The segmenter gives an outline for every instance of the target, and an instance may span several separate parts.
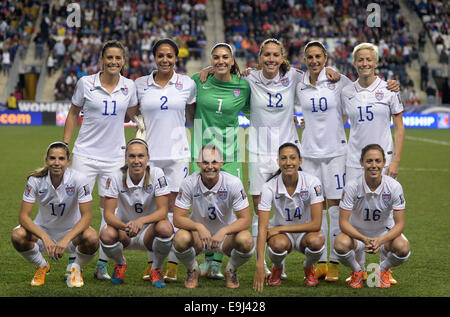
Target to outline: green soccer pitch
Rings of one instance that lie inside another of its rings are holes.
[[[252,290],[255,267],[255,256],[239,269],[240,288],[233,290],[226,289],[224,281],[216,281],[200,278],[198,289],[188,290],[184,288],[185,267],[180,263],[178,281],[167,285],[165,289],[156,289],[140,278],[147,263],[147,252],[133,251],[124,251],[128,262],[125,282],[122,286],[94,280],[93,273],[97,257],[83,269],[85,286],[79,289],[69,289],[63,279],[67,261],[67,254],[59,261],[50,261],[51,269],[42,287],[30,287],[35,268],[17,253],[11,243],[11,231],[18,223],[18,215],[27,174],[34,169],[43,165],[44,152],[51,142],[61,140],[64,128],[51,126],[29,127],[0,127],[0,146],[1,150],[0,167],[1,174],[0,191],[1,220],[0,233],[0,263],[1,267],[0,282],[0,297],[187,297],[234,297],[348,297],[447,297],[450,293],[449,279],[450,273],[449,233],[450,223],[450,130],[407,130],[398,179],[403,186],[406,202],[406,225],[404,234],[410,242],[412,252],[408,262],[392,270],[398,284],[386,289],[365,286],[358,290],[351,289],[345,282],[351,270],[341,265],[339,282],[331,283],[321,280],[316,288],[306,287],[303,282],[304,273],[302,267],[304,256],[295,251],[286,258],[286,271],[288,278],[278,287],[266,287],[261,295]],[[98,230],[100,222],[99,201],[96,187],[94,193],[92,226]],[[366,265],[378,262],[379,255],[367,255]],[[127,139],[133,138],[134,128],[126,128]],[[245,187],[247,183],[247,164],[244,164]],[[114,263],[110,261],[108,269],[111,275]],[[229,259],[225,255],[223,269]],[[197,261],[202,262],[204,255],[200,255]],[[69,147],[72,148],[76,132]],[[33,219],[38,210],[35,205]]]

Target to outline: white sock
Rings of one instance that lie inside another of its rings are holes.
[[[326,248],[325,245],[318,251],[314,251],[310,250],[307,246],[305,249],[305,254],[306,258],[303,264],[304,266],[304,268],[308,268],[312,267],[314,263],[318,262],[324,252]]]
[[[168,238],[164,238],[156,237],[153,239],[152,249],[154,253],[154,258],[152,266],[152,270],[156,270],[161,269],[162,264],[163,264],[165,259],[168,255],[171,249],[172,245],[173,235],[172,236]]]
[[[258,234],[258,216],[254,211],[253,215],[252,224],[252,235],[254,239],[254,240],[256,246],[256,241]]]
[[[356,249],[354,250],[355,254],[355,259],[358,263],[360,266],[361,270],[364,270],[365,272],[365,258],[366,260],[365,253],[365,247],[364,243],[358,240]]]
[[[123,244],[120,242],[116,242],[115,244],[111,245],[106,245],[101,242],[101,244],[106,255],[110,258],[114,260],[116,264],[120,264],[121,265],[126,264],[126,260],[124,256],[123,255]]]
[[[281,253],[275,253],[269,246],[268,249],[268,255],[271,260],[273,265],[277,268],[281,268],[286,257],[288,252],[287,251],[287,250]]]
[[[174,247],[174,252],[179,261],[185,265],[185,266],[188,270],[192,270],[197,264],[197,262],[195,256],[195,251],[194,247],[192,247],[183,252],[178,252]]]
[[[324,245],[327,246],[327,242],[329,241],[329,230],[328,225],[327,210],[322,210],[322,221],[321,230],[324,237],[325,238]],[[328,260],[328,251],[326,247],[319,260],[321,262],[327,262]]]
[[[388,253],[385,260],[384,261],[380,263],[380,271],[384,271],[388,270],[393,267],[400,265],[408,260],[409,256],[410,256],[410,252],[404,257],[399,257],[393,252],[388,252]]]
[[[34,243],[34,247],[31,249],[27,251],[21,252],[19,252],[25,259],[34,264],[38,267],[43,267],[47,266],[47,262],[40,251],[39,252],[39,247],[37,243]]]
[[[339,262],[349,267],[353,272],[357,272],[361,271],[361,268],[359,264],[356,260],[355,258],[355,254],[354,250],[350,250],[348,253],[344,254],[340,254],[336,252],[336,254],[339,260]]]
[[[99,249],[99,260],[103,261],[104,262],[108,262],[108,257],[106,253],[105,253],[103,249],[102,244],[100,244]],[[103,229],[106,224],[105,220],[104,219],[104,208],[100,208],[101,216],[101,222],[99,232]]]
[[[236,269],[247,262],[251,257],[253,254],[255,250],[255,248],[253,248],[250,252],[246,253],[243,253],[235,249],[232,249],[230,256],[229,263]]]
[[[87,264],[94,258],[95,254],[85,254],[79,251],[79,247],[77,245],[76,250],[76,257],[74,263],[75,263],[81,267],[82,266]]]
[[[175,263],[177,264],[178,262],[178,260],[174,252],[174,248],[172,247],[169,253],[168,258],[168,262]]]
[[[147,251],[148,264],[149,263],[153,263],[154,259],[154,252],[152,251]]]
[[[330,217],[329,234],[329,239],[330,251],[329,260],[331,261],[338,262],[337,256],[336,255],[334,251],[334,244],[336,236],[340,233],[339,220],[339,206],[333,206],[328,209],[329,219]]]

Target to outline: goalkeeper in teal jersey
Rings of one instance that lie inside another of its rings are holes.
[[[214,70],[214,74],[208,77],[206,82],[201,83],[198,73],[193,75],[192,79],[196,82],[197,88],[197,94],[194,118],[194,128],[191,143],[191,155],[193,163],[197,158],[199,152],[203,145],[213,143],[220,148],[223,154],[224,164],[222,170],[239,177],[243,180],[242,169],[242,162],[245,157],[245,151],[241,151],[241,146],[238,135],[239,127],[239,113],[243,112],[244,115],[248,116],[250,110],[249,106],[250,100],[250,87],[247,82],[239,77],[240,74],[238,66],[235,62],[231,47],[225,43],[217,43],[212,50],[212,59],[211,64]],[[197,164],[192,164],[192,173],[198,170]]]
[[[250,87],[247,81],[240,78],[239,68],[234,58],[232,47],[226,43],[218,43],[211,49],[211,64],[214,72],[203,84],[200,80],[199,74],[194,74],[192,78],[197,86],[197,93],[195,111],[191,108],[187,107],[189,122],[193,118],[194,128],[191,140],[191,151],[192,163],[191,172],[200,171],[195,161],[202,146],[212,142],[223,152],[224,165],[220,169],[243,179],[242,170],[242,162],[245,158],[245,152],[240,150],[241,143],[239,139],[239,111],[248,117],[250,109]],[[224,277],[221,272],[222,254],[209,252],[205,256],[205,261],[201,266],[201,275],[214,279],[223,279]]]

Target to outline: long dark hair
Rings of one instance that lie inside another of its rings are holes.
[[[45,157],[44,158],[44,162],[48,158],[50,150],[53,149],[57,148],[61,148],[65,150],[68,161],[70,158],[70,151],[68,147],[65,143],[61,142],[53,142],[48,146]],[[45,166],[37,169],[29,173],[28,177],[26,178],[28,179],[31,177],[35,177],[39,178],[44,177],[48,174],[48,167],[46,164]]]
[[[295,148],[300,159],[301,157],[300,151],[298,147],[298,146],[292,143],[288,142],[283,144],[279,147],[278,154],[279,157],[281,152],[284,148],[288,147],[292,147]],[[281,169],[279,168],[276,172],[276,173],[271,176],[266,180],[269,181],[274,178],[281,174]],[[301,167],[299,166],[298,170],[301,171],[302,171]]]

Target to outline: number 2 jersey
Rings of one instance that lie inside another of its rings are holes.
[[[360,162],[361,152],[362,148],[369,144],[379,144],[384,150],[386,157],[386,165],[387,167],[390,163],[394,153],[393,141],[391,129],[391,118],[393,114],[397,114],[403,112],[404,108],[398,93],[387,90],[387,82],[377,77],[375,81],[367,88],[361,87],[357,81],[343,88],[341,96],[342,103],[344,107],[344,113],[348,116],[351,128],[348,143],[347,161],[346,165],[355,168],[361,168]]]
[[[313,175],[298,170],[298,177],[297,186],[292,196],[287,191],[282,178],[282,173],[271,179],[263,185],[261,196],[261,200],[258,206],[258,210],[270,212],[273,207],[274,214],[269,224],[274,227],[278,226],[291,225],[306,223],[311,221],[311,205],[324,202],[322,187],[319,179]]]
[[[79,204],[92,201],[91,190],[89,187],[87,179],[80,173],[70,168],[66,168],[61,184],[55,190],[50,178],[50,173],[43,177],[29,177],[23,197],[23,201],[31,203],[38,202],[39,206],[38,214],[34,220],[35,224],[51,231],[58,231],[62,232],[72,229],[77,222],[82,218],[79,209]]]
[[[116,198],[117,200],[117,209],[115,214],[119,219],[125,223],[153,213],[157,208],[155,198],[159,196],[167,195],[170,193],[165,175],[161,169],[157,167],[152,167],[150,170],[150,178],[148,186],[144,184],[145,175],[137,185],[133,183],[129,175],[129,171],[126,172],[124,181],[124,174],[120,169],[113,175],[107,178],[105,186],[105,197]]]
[[[345,210],[351,211],[350,222],[360,233],[370,237],[378,237],[394,226],[393,212],[405,209],[405,201],[402,187],[398,181],[386,175],[382,175],[382,180],[377,189],[371,191],[366,182],[364,176],[358,178],[350,181],[346,185],[344,189],[342,198],[339,207]]]

